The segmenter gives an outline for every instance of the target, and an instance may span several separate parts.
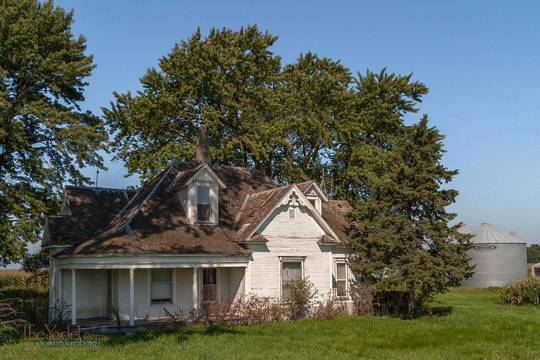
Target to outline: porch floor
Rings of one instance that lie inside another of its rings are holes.
[[[154,330],[160,330],[173,329],[178,326],[178,323],[171,322],[169,319],[135,320],[134,326],[130,326],[128,320],[122,320],[119,328],[116,320],[112,320],[109,318],[90,318],[88,319],[81,319],[77,321],[77,324],[80,328],[80,333],[101,333],[105,334],[142,332]]]

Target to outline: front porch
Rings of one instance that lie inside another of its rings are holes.
[[[82,263],[77,259],[63,259],[55,261],[50,279],[50,305],[49,320],[53,321],[61,316],[64,320],[70,319],[72,325],[97,328],[101,326],[116,327],[116,320],[118,316],[123,326],[133,327],[139,324],[162,323],[167,321],[170,316],[166,312],[188,314],[192,311],[196,312],[205,301],[220,300],[232,302],[246,293],[246,274],[247,262],[207,262],[199,261],[198,267],[188,263],[173,263],[162,260],[154,264],[133,264],[121,267],[106,264],[102,261],[91,263]]]

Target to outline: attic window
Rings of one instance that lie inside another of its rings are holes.
[[[295,219],[295,210],[294,208],[290,208],[288,212],[289,214],[289,219]]]
[[[210,222],[211,217],[210,216],[210,209],[211,211],[210,202],[210,194],[209,187],[200,185],[197,188],[197,222]]]
[[[321,199],[317,196],[315,195],[314,197],[313,195],[307,197],[312,206],[316,209],[318,213],[321,213]]]

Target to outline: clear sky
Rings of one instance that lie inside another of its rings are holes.
[[[540,243],[540,120],[540,2],[534,1],[327,1],[115,1],[56,1],[62,7],[75,10],[74,32],[87,36],[88,52],[94,55],[97,67],[89,81],[84,108],[100,113],[100,107],[107,105],[112,98],[112,91],[138,90],[138,78],[177,42],[188,37],[199,25],[205,33],[210,27],[230,27],[236,29],[243,25],[256,24],[280,37],[273,50],[286,62],[293,62],[300,53],[309,51],[339,60],[353,71],[378,70],[386,66],[389,71],[403,74],[413,72],[414,78],[427,84],[430,90],[421,106],[421,112],[429,114],[432,122],[446,135],[445,144],[447,152],[443,162],[449,167],[461,170],[452,185],[461,192],[452,210],[459,214],[459,220],[475,228],[480,222],[490,222],[506,230],[513,231],[530,243]],[[108,172],[100,174],[99,186],[122,187],[137,183],[137,179],[123,177],[126,171],[121,163],[113,163],[107,158]],[[95,169],[86,169],[86,173],[94,177]]]

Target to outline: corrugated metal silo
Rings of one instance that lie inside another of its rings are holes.
[[[477,232],[473,232],[474,236],[472,240],[473,246],[469,253],[475,268],[473,276],[465,280],[463,286],[471,288],[478,287],[502,286],[510,282],[527,277],[527,268],[526,243],[520,239],[489,224],[483,222]]]

